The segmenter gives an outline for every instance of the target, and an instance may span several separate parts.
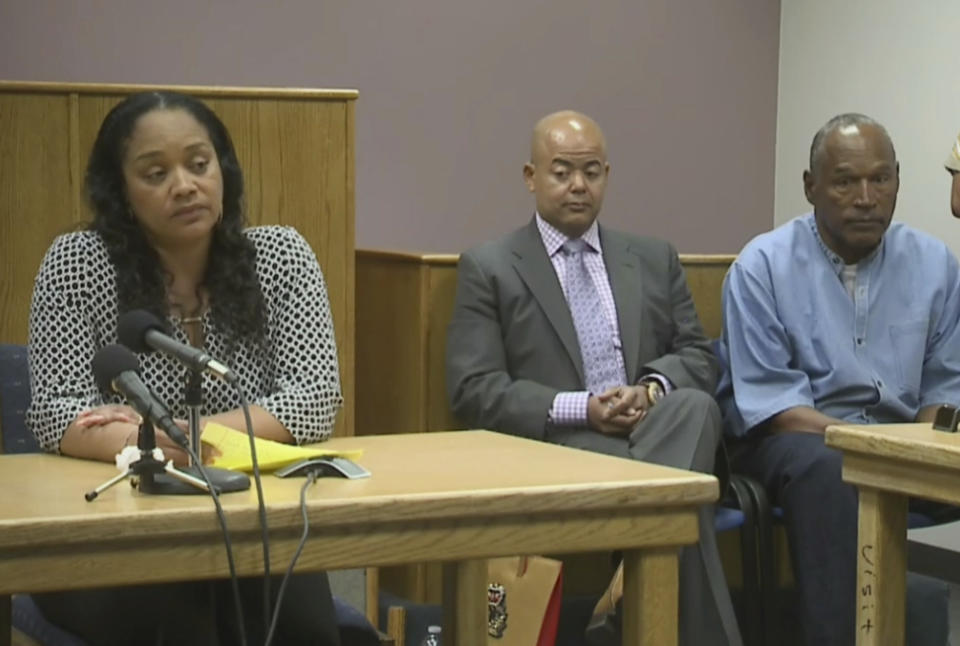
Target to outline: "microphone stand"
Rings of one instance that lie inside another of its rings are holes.
[[[140,459],[130,465],[127,471],[116,476],[85,495],[86,501],[92,501],[103,491],[129,476],[134,484],[142,493],[162,495],[177,494],[198,494],[209,493],[209,488],[203,478],[198,465],[193,464],[183,469],[175,468],[171,461],[162,462],[152,455],[156,447],[155,430],[151,421],[145,416],[139,430],[137,446],[140,450]],[[200,372],[190,371],[185,387],[185,400],[188,409],[191,447],[196,455],[200,456],[201,445],[199,424],[202,401],[202,385]],[[217,493],[241,491],[250,488],[249,478],[246,474],[213,467],[204,467],[204,471]]]
[[[195,370],[189,370],[184,388],[184,401],[188,411],[189,435],[191,446],[195,455],[202,459],[201,433],[200,424],[203,392],[202,387],[202,372]],[[249,477],[245,474],[215,467],[203,467],[206,474],[218,493],[234,492],[249,489],[250,485]],[[195,490],[183,487],[182,483],[174,481],[168,483],[169,489],[161,493],[197,493]],[[191,456],[191,464],[184,471],[195,477],[201,477],[198,466],[194,464]]]
[[[200,426],[202,399],[202,376],[199,371],[189,370],[184,387],[184,401],[188,411],[189,436],[194,455],[201,457],[201,436]],[[193,457],[189,456],[190,466],[193,466]]]
[[[86,501],[90,502],[97,498],[99,494],[126,478],[131,478],[131,483],[145,493],[165,493],[157,490],[157,485],[162,481],[175,482],[181,487],[197,493],[208,493],[209,489],[206,483],[201,479],[177,469],[170,460],[164,462],[155,458],[153,453],[156,448],[155,432],[153,424],[148,418],[144,418],[139,429],[137,446],[140,451],[140,459],[130,464],[126,472],[117,475],[84,495]]]

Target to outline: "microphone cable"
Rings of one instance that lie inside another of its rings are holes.
[[[317,481],[317,470],[312,470],[307,473],[307,478],[300,490],[300,504],[303,523],[303,531],[298,545],[281,582],[278,591],[278,595],[264,646],[270,646],[274,635],[282,605],[282,601],[289,578],[292,574],[294,567],[304,548],[309,532],[309,521],[306,503],[306,493],[308,488]]]
[[[258,503],[258,511],[260,523],[264,570],[263,581],[263,602],[264,626],[268,625],[272,613],[270,596],[271,592],[268,524],[259,466],[256,450],[252,419],[249,409],[249,405],[240,383],[239,379],[234,379],[232,383],[236,389],[244,415],[246,430],[248,438],[254,479]]]
[[[260,471],[256,450],[252,419],[247,399],[238,378],[228,372],[220,377],[235,388],[242,407],[251,456],[251,460],[257,496],[264,566],[263,589],[263,620],[265,627],[271,618],[269,538],[268,524]],[[216,489],[203,466],[202,460],[188,443],[184,447],[197,467],[213,499],[224,536],[236,610],[240,624],[240,634],[242,646],[246,646],[245,625],[231,541],[224,513]],[[151,352],[155,348],[144,344],[136,327],[142,327],[144,319],[150,328],[154,320],[161,331],[163,326],[150,313],[138,311],[134,311],[118,322],[119,332],[126,337],[124,345],[133,347],[142,352]],[[128,348],[117,345],[130,355],[130,361],[137,365],[131,369],[138,373],[140,363]],[[193,370],[197,370],[196,366],[187,364]]]
[[[101,390],[120,394],[146,419],[150,429],[151,451],[156,450],[153,423],[169,419],[169,413],[141,380],[139,373],[139,361],[132,351],[122,345],[109,345],[98,350],[91,364],[97,384]],[[167,434],[175,445],[185,450],[195,465],[213,500],[222,532],[231,580],[235,607],[239,626],[239,635],[242,646],[247,644],[241,597],[230,535],[225,514],[216,489],[203,465],[203,461],[177,426],[171,422]],[[128,371],[135,376],[135,381],[143,390],[117,388],[113,381],[120,379]],[[137,436],[142,460],[144,451],[140,444],[143,438]],[[95,496],[87,495],[86,500],[91,501]],[[153,419],[162,413],[162,419]],[[141,426],[137,434],[144,432]],[[175,427],[177,432],[172,432]]]
[[[226,518],[218,494],[207,473],[200,458],[188,444],[185,449],[193,461],[207,486],[213,500],[223,535],[230,576],[235,608],[237,615],[238,627],[241,646],[247,646],[246,629],[237,573],[233,553],[232,544]]]

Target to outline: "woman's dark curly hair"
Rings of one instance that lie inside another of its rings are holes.
[[[85,192],[95,214],[90,229],[101,235],[116,270],[119,314],[134,309],[146,309],[165,319],[168,313],[166,290],[169,277],[162,269],[158,255],[147,239],[139,223],[131,214],[123,172],[123,158],[137,120],[148,112],[161,109],[186,111],[204,127],[215,149],[223,179],[223,213],[213,232],[206,272],[201,285],[208,291],[212,322],[235,341],[250,340],[259,345],[264,339],[266,324],[265,304],[255,267],[256,249],[244,234],[243,176],[229,133],[224,125],[211,109],[198,99],[174,92],[159,91],[138,93],[127,97],[110,111],[102,123],[88,161],[85,179]]]

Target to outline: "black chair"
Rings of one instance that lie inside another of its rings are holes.
[[[777,563],[774,547],[773,525],[774,509],[771,505],[765,489],[757,480],[741,475],[741,480],[751,500],[756,513],[757,529],[757,551],[759,582],[762,605],[762,624],[763,644],[779,644],[780,605],[777,601],[779,583],[776,569]]]
[[[744,646],[761,646],[774,643],[765,641],[763,636],[764,614],[765,607],[762,592],[762,580],[760,572],[759,547],[760,528],[758,522],[758,513],[754,500],[750,494],[750,484],[747,478],[738,474],[731,474],[726,495],[721,505],[717,505],[714,526],[717,534],[739,528],[740,534],[741,573],[742,594],[741,599],[742,609],[740,625]]]
[[[33,435],[27,428],[24,421],[26,411],[30,404],[31,397],[26,346],[11,344],[0,344],[0,436],[3,453],[32,453],[39,452],[39,446]]]
[[[0,344],[0,437],[3,453],[39,453],[39,445],[25,423],[25,414],[30,404],[31,396],[26,346],[13,344]],[[12,622],[14,629],[45,646],[87,646],[84,642],[47,621],[29,595],[14,595],[12,603]],[[342,643],[360,646],[378,646],[381,642],[379,634],[362,613],[336,597],[334,601]]]

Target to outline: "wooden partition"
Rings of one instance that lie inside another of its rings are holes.
[[[81,227],[91,216],[81,195],[85,163],[101,121],[109,109],[127,95],[143,90],[170,89],[193,95],[207,102],[229,128],[244,173],[246,189],[245,202],[249,224],[284,224],[296,227],[311,244],[324,270],[336,329],[345,406],[338,419],[336,435],[352,435],[354,426],[354,108],[356,90],[275,89],[0,82],[0,342],[25,343],[27,334],[27,320],[34,277],[46,249],[56,235]]]
[[[358,393],[357,434],[375,434],[447,430],[460,427],[449,412],[445,394],[444,357],[447,324],[451,316],[456,287],[456,254],[413,254],[361,249],[357,251],[357,336],[358,340],[356,360],[358,385],[363,384],[364,393]]]
[[[357,434],[373,434],[436,431],[464,428],[449,412],[445,383],[445,350],[447,326],[452,314],[456,288],[457,254],[417,254],[359,249],[357,253]],[[720,255],[681,255],[682,261],[700,319],[709,338],[718,337],[721,329],[721,284],[734,256]],[[382,587],[409,599],[439,604],[442,574],[437,563],[380,569],[369,574],[368,581],[378,581]],[[609,578],[609,556],[600,554],[564,559],[564,589],[569,594],[601,593]],[[375,616],[375,607],[368,607],[369,616]]]

